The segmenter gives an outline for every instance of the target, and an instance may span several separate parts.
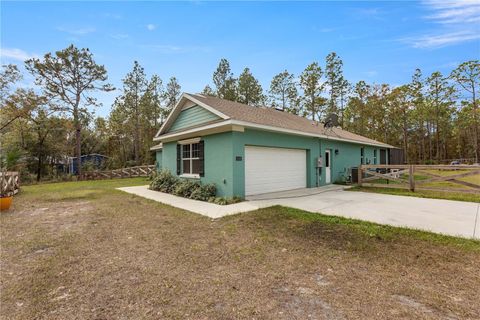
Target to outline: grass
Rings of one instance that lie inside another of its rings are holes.
[[[345,190],[352,191],[357,191],[377,193],[395,195],[416,197],[425,198],[440,199],[451,200],[473,202],[480,202],[480,195],[471,193],[448,192],[425,190],[416,190],[414,193],[407,189],[391,188],[369,187],[360,187],[356,186]]]
[[[480,190],[471,187],[448,181],[437,181],[424,184],[420,187],[429,188],[458,189],[469,190],[473,191],[477,190],[479,193],[467,193],[451,191],[423,190],[416,190],[414,193],[406,189],[398,188],[365,187],[354,187],[348,190],[355,191],[360,191],[387,194],[418,197],[425,198],[442,199],[475,202],[480,202]],[[419,181],[425,180],[433,178],[424,172],[439,176],[448,176],[460,174],[468,172],[468,170],[423,170],[415,173],[415,180]],[[480,186],[480,174],[459,178],[458,180],[475,184]],[[401,183],[396,181],[390,181],[386,179],[378,179],[371,181],[369,183],[394,185]],[[406,180],[408,180],[408,175],[404,173],[401,177]]]
[[[374,238],[392,241],[404,237],[409,237],[413,239],[427,241],[440,244],[449,244],[471,250],[480,251],[480,241],[476,240],[462,238],[443,235],[424,231],[406,228],[401,228],[373,223],[354,219],[312,213],[303,211],[298,209],[290,208],[273,207],[278,209],[283,219],[295,219],[311,223],[321,223],[327,225],[340,225],[345,227],[354,233],[363,235],[364,242],[370,238]]]
[[[14,200],[14,209],[0,215],[1,244],[0,297],[2,319],[45,319],[130,318],[209,319],[242,318],[273,319],[327,319],[380,318],[397,319],[480,318],[479,289],[480,242],[473,240],[444,236],[421,231],[386,226],[338,217],[326,216],[278,206],[214,220],[118,191],[116,187],[148,184],[144,179],[133,179],[76,182],[27,186]]]

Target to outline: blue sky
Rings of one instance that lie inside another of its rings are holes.
[[[335,51],[343,59],[345,75],[350,82],[363,81],[399,85],[409,81],[415,68],[420,67],[426,74],[438,70],[448,74],[458,62],[480,58],[480,0],[453,1],[316,2],[203,2],[199,1],[181,2],[1,2],[1,62],[21,64],[24,59],[64,48],[72,43],[77,46],[90,48],[98,63],[106,65],[111,83],[120,89],[122,77],[132,68],[133,60],[138,60],[149,75],[156,73],[165,81],[174,74],[180,82],[183,91],[198,92],[211,81],[212,74],[221,58],[228,58],[236,76],[248,65],[266,90],[274,75],[285,69],[298,75],[311,61],[318,61],[323,65],[326,54]],[[108,114],[117,91],[99,96],[104,105],[96,113],[103,116]],[[27,86],[32,84],[32,78],[26,77],[23,81]]]

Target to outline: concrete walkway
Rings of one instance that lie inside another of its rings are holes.
[[[307,211],[356,219],[388,225],[413,228],[449,235],[480,239],[480,203],[443,200],[346,191],[339,187],[309,189],[304,192],[297,190],[275,194],[267,194],[256,197],[250,197],[250,201],[224,206],[179,197],[154,191],[148,190],[148,186],[118,188],[121,190],[213,218],[218,218],[228,215],[255,210],[266,207],[277,205],[296,208]]]

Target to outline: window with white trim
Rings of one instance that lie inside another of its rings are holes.
[[[200,175],[200,143],[192,143],[190,144],[182,144],[182,174],[187,175]]]

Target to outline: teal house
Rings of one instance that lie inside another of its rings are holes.
[[[154,138],[158,144],[152,148],[156,152],[157,170],[166,169],[180,177],[198,180],[202,183],[216,183],[217,195],[227,197],[238,196],[242,198],[258,194],[303,188],[309,188],[347,181],[352,178],[351,169],[362,164],[388,164],[390,151],[393,146],[351,133],[336,127],[326,127],[320,123],[272,108],[258,108],[209,96],[184,93]]]

